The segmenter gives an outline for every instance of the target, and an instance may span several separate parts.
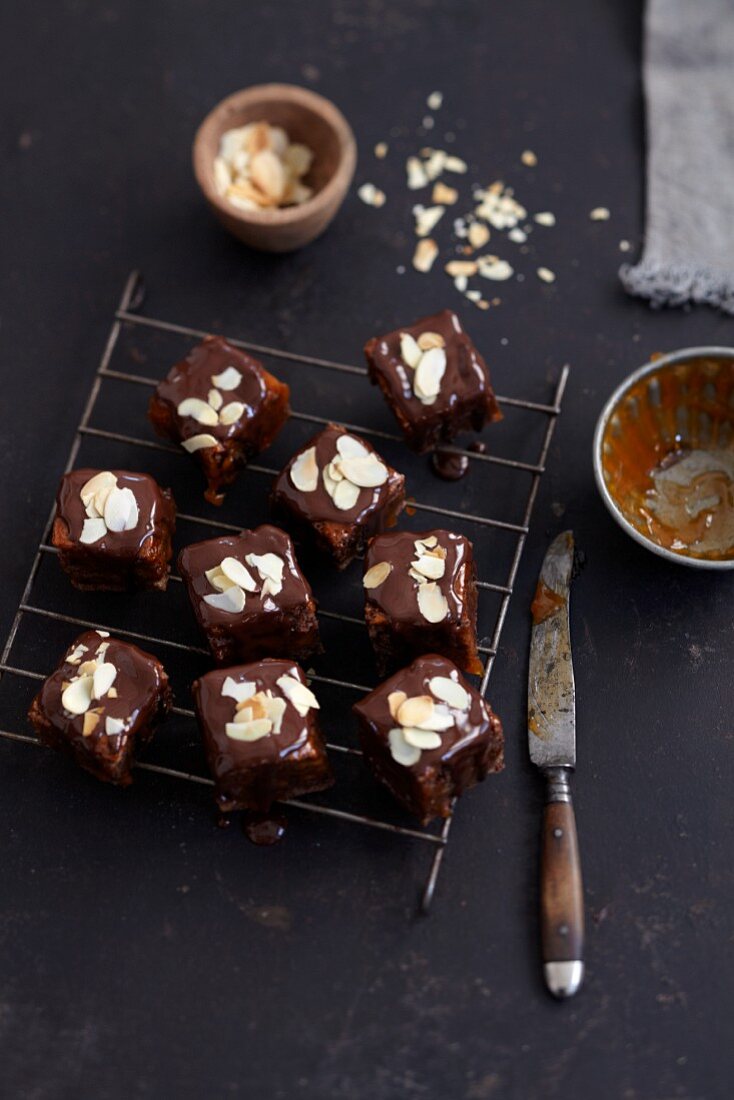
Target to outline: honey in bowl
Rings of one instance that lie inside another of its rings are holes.
[[[684,557],[713,561],[734,560],[734,359],[702,357],[664,365],[640,378],[624,393],[608,420],[602,439],[602,471],[607,490],[629,523],[656,544]]]

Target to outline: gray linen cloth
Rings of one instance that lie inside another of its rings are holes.
[[[690,302],[711,304],[734,315],[734,0],[649,0],[646,13],[644,77],[647,119],[647,201],[645,246],[639,263],[622,267],[619,274],[628,293],[650,299],[652,304],[675,306]]]

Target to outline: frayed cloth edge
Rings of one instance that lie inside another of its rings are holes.
[[[682,264],[672,265],[663,265],[644,260],[633,266],[624,264],[619,271],[619,277],[626,291],[631,295],[649,299],[653,307],[669,306],[674,307],[690,303],[705,304],[716,307],[729,314],[734,315],[734,271],[714,271],[704,268],[697,268]]]

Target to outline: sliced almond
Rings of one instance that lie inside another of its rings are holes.
[[[283,155],[283,159],[285,166],[292,176],[299,179],[306,174],[309,170],[313,161],[314,155],[311,149],[305,145],[300,143],[291,143],[286,149]]]
[[[425,238],[432,232],[443,216],[445,212],[445,205],[435,205],[428,207],[419,204],[413,208],[413,212],[415,219],[415,229],[416,235],[420,238]]]
[[[117,480],[114,474],[110,471],[101,471],[87,481],[80,491],[82,502],[86,505],[93,501],[96,495],[101,492],[108,492],[117,485]]]
[[[402,333],[400,337],[400,354],[403,361],[406,365],[412,369],[416,368],[420,361],[422,354],[419,344],[411,334],[407,333]]]
[[[272,553],[268,553],[261,555],[253,554],[246,555],[246,559],[249,565],[258,570],[262,579],[268,579],[274,583],[278,589],[282,586],[282,579],[285,566],[285,562],[279,555]]]
[[[131,509],[131,496],[133,504],[136,500],[129,490],[121,490],[117,487],[109,492],[105,505],[104,521],[109,531],[116,532],[123,532],[127,525]]]
[[[75,665],[79,664],[81,658],[86,651],[86,647],[82,645],[78,645],[65,657],[65,662],[68,664]]]
[[[383,206],[386,201],[386,194],[372,182],[366,182],[359,187],[357,195],[366,205],[378,208]]]
[[[486,225],[479,222],[472,222],[468,229],[468,240],[473,249],[478,249],[483,247],[490,239],[490,232]]]
[[[456,681],[448,677],[436,676],[430,679],[428,683],[429,689],[433,695],[455,709],[463,711],[469,708],[471,699],[467,691]]]
[[[444,576],[445,570],[445,560],[435,556],[429,555],[424,555],[411,562],[411,568],[424,577],[430,580],[439,580]]]
[[[555,215],[549,211],[545,211],[534,214],[534,220],[536,223],[546,227],[550,227],[555,226],[556,222]]]
[[[226,736],[231,739],[247,742],[254,742],[268,736],[272,731],[272,723],[270,719],[266,718],[262,718],[245,723],[225,723],[225,730]]]
[[[245,406],[242,402],[236,401],[226,404],[221,410],[218,419],[221,424],[226,425],[230,425],[237,422],[242,417],[245,410]]]
[[[447,205],[452,205],[458,200],[459,194],[457,190],[447,185],[440,181],[435,183],[432,194],[432,202]]]
[[[420,749],[408,744],[405,739],[402,728],[392,728],[388,734],[388,741],[391,754],[396,763],[400,764],[407,767],[414,765],[420,760],[421,753]]]
[[[269,149],[263,149],[252,157],[250,165],[250,173],[253,183],[269,198],[277,204],[281,201],[285,189],[286,179],[285,170],[283,164],[276,154]]]
[[[453,277],[465,276],[470,277],[476,274],[477,270],[477,262],[472,260],[454,260],[448,262],[445,266],[446,273]]]
[[[539,267],[537,270],[537,274],[541,281],[549,284],[555,281],[556,276],[555,276],[554,272],[546,267]]]
[[[82,732],[83,736],[90,736],[94,731],[99,723],[100,719],[99,714],[88,710],[84,715],[83,721]]]
[[[233,557],[229,556],[224,558],[220,564],[219,568],[226,578],[246,591],[253,592],[257,591],[257,585],[254,579],[242,562]]]
[[[378,587],[385,581],[392,571],[393,567],[391,563],[387,561],[380,561],[373,566],[364,574],[363,581],[363,586],[367,589],[372,589]]]
[[[424,538],[415,540],[415,544],[416,551],[420,553],[420,548],[431,549],[435,548],[438,543],[438,539],[436,535],[431,535]]]
[[[438,333],[428,331],[424,331],[417,337],[417,344],[420,350],[424,352],[434,348],[445,348],[445,339]]]
[[[118,691],[114,686],[108,689],[107,695],[108,699],[113,699],[118,698]]]
[[[281,731],[283,717],[286,709],[286,701],[279,697],[275,697],[269,692],[262,701],[266,711],[267,717],[271,720],[274,734],[278,735]]]
[[[418,606],[422,616],[430,623],[441,622],[449,614],[448,602],[434,581],[419,586],[417,594]]]
[[[407,744],[412,746],[421,750],[430,750],[440,747],[441,743],[441,738],[437,732],[408,727],[403,729],[403,735]]]
[[[63,692],[61,700],[64,709],[74,715],[82,714],[87,711],[92,701],[93,676],[82,676],[72,681]]]
[[[403,727],[413,726],[417,727],[431,717],[435,705],[432,696],[428,695],[408,697],[397,710],[397,719]]]
[[[108,662],[97,665],[93,675],[93,698],[98,699],[102,698],[107,692],[114,682],[117,675],[117,668],[112,664]]]
[[[201,449],[209,448],[218,446],[217,439],[210,434],[203,433],[194,436],[182,441],[182,446],[188,453],[193,453]]]
[[[245,128],[244,136],[244,148],[252,155],[270,148],[270,128],[267,122],[261,121],[256,121]]]
[[[289,476],[294,486],[301,492],[312,492],[318,487],[318,466],[316,460],[316,447],[310,447],[296,458],[290,467]]]
[[[508,262],[495,257],[483,257],[478,260],[478,272],[481,277],[495,281],[503,281],[508,279],[514,274],[514,270]]]
[[[439,393],[442,379],[446,369],[446,353],[443,348],[435,347],[424,353],[415,372],[414,381],[414,393],[421,399],[435,399]]]
[[[289,140],[287,132],[281,127],[269,125],[269,147],[282,161],[289,147]]]
[[[93,658],[82,663],[79,667],[77,675],[82,677],[87,676],[93,676],[94,673],[97,667],[97,661]]]
[[[306,715],[309,709],[321,709],[318,701],[311,690],[299,680],[284,673],[277,681],[277,685],[302,717]]]
[[[105,733],[109,736],[119,735],[124,732],[126,724],[123,719],[108,717],[105,720]]]
[[[468,170],[468,164],[457,156],[447,156],[445,162],[444,166],[447,171],[459,174],[465,174]]]
[[[238,585],[234,585],[225,591],[217,594],[208,594],[203,597],[204,601],[210,606],[218,610],[230,613],[239,613],[244,609],[246,600],[244,591]]]
[[[340,464],[341,471],[345,478],[360,488],[372,488],[381,486],[388,480],[389,474],[387,468],[373,451],[363,457],[343,458]],[[419,371],[426,356],[423,356],[419,367]]]
[[[446,704],[442,703],[438,703],[435,707],[430,717],[426,719],[421,723],[419,728],[427,730],[442,732],[452,728],[455,724],[455,720],[450,710]]]
[[[413,266],[416,270],[422,273],[428,273],[431,269],[439,251],[438,246],[433,238],[427,237],[418,241],[412,260]]]
[[[222,573],[221,568],[218,566],[205,571],[205,575],[210,585],[220,592],[224,592],[236,583],[231,580]]]
[[[344,475],[341,469],[341,456],[338,456],[329,463],[325,469],[325,473],[334,483],[344,479]]]
[[[208,404],[216,411],[222,408],[223,398],[221,392],[214,388],[209,390],[207,397]]]
[[[251,682],[245,681],[239,682],[234,680],[232,676],[227,676],[222,686],[221,693],[222,697],[229,697],[234,699],[239,703],[251,698],[256,692],[256,684]]]
[[[371,453],[361,440],[347,433],[344,433],[336,439],[336,450],[342,458],[349,458],[364,457]]]
[[[415,190],[420,189],[428,185],[429,179],[424,166],[420,160],[414,156],[410,156],[406,162],[407,182],[408,189]]]
[[[401,705],[407,698],[407,694],[401,690],[397,690],[388,694],[387,700],[390,713],[393,719],[397,721],[397,713]]]
[[[232,366],[228,366],[221,374],[211,376],[211,383],[218,389],[224,391],[231,391],[237,388],[242,382],[242,373]]]
[[[206,426],[215,426],[218,422],[218,417],[216,412],[209,403],[199,398],[189,397],[180,402],[177,408],[177,412],[180,417],[190,417],[199,423]]]
[[[85,545],[92,544],[104,537],[107,532],[107,528],[104,519],[100,518],[87,518],[84,521],[79,541]]]
[[[336,484],[332,496],[333,502],[338,509],[344,511],[349,511],[354,508],[358,500],[360,493],[360,487],[351,481],[344,479]]]

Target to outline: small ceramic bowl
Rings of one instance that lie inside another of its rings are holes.
[[[713,570],[734,569],[734,348],[712,346],[687,348],[660,357],[631,374],[609,398],[597,422],[593,447],[594,473],[600,494],[612,516],[629,535],[652,552],[677,563]]]
[[[198,183],[212,210],[227,230],[249,246],[265,251],[280,252],[295,250],[312,241],[325,230],[341,206],[350,185],[356,165],[356,144],[351,128],[342,114],[332,102],[310,90],[288,84],[264,84],[237,91],[222,101],[206,116],[196,134],[192,151],[194,172]],[[314,153],[313,164],[304,182],[314,189],[314,197],[300,205],[249,211],[235,208],[215,187],[213,163],[219,149],[220,138],[225,131],[257,121],[264,121],[284,128],[292,141],[306,144]]]

